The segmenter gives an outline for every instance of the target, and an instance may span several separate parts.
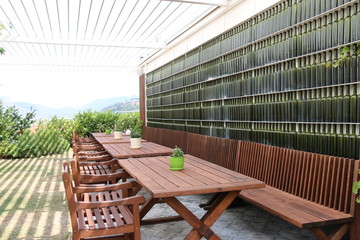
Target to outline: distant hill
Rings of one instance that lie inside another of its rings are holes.
[[[114,104],[109,106],[102,109],[102,111],[106,111],[108,110],[116,112],[129,112],[138,111],[139,109],[139,99],[137,98],[135,98],[128,101],[125,101]]]
[[[120,97],[105,99],[100,99],[92,102],[81,107],[75,108],[68,107],[64,108],[54,108],[48,107],[38,104],[34,104],[23,102],[12,102],[6,98],[2,98],[3,106],[6,107],[14,106],[19,109],[20,114],[25,114],[31,111],[31,109],[36,109],[36,118],[50,118],[55,115],[59,117],[71,118],[80,111],[89,109],[97,111],[101,111],[106,108],[117,104],[121,104],[123,102],[133,102],[139,99],[134,96],[127,97],[123,96],[124,97]],[[129,103],[124,105],[130,105]]]

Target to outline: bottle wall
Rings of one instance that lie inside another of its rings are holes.
[[[146,75],[147,112],[148,126],[180,130],[213,136],[257,142],[289,148],[359,159],[360,132],[360,55],[357,50],[360,46],[360,7],[358,1],[342,0],[287,0],[277,4],[172,61]],[[349,48],[349,52],[345,53],[346,59],[336,68],[332,63],[342,57],[344,48]]]

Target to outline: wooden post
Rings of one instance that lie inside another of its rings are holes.
[[[143,125],[146,126],[146,104],[145,87],[145,74],[141,74],[143,75],[139,76],[139,92],[140,110],[140,118],[143,122]]]
[[[353,200],[354,208],[354,216],[355,218],[353,222],[351,223],[350,228],[350,240],[360,240],[360,204],[356,203],[355,204],[355,200]],[[354,180],[360,181],[360,175],[358,174],[357,173],[357,169],[359,169],[360,168],[360,164],[359,161],[356,161],[355,164],[355,168],[356,174],[355,172]]]

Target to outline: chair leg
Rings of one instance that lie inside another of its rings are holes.
[[[74,231],[72,235],[72,240],[80,240],[80,236],[78,232],[74,233]]]

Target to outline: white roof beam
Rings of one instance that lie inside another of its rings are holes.
[[[228,6],[228,0],[161,0],[164,1],[179,2],[195,4],[209,5],[214,6],[219,6],[224,7]]]
[[[89,64],[83,63],[85,64],[79,63],[73,63],[75,64],[69,63],[55,63],[35,62],[33,61],[29,62],[9,61],[0,61],[0,65],[12,65],[31,66],[52,66],[57,67],[55,66],[64,67],[108,67],[117,68],[130,69],[134,69],[138,67],[137,65],[132,66],[128,65],[121,65],[101,64]]]
[[[26,38],[8,38],[4,37],[3,39],[0,39],[0,41],[9,43],[13,43],[36,44],[44,44],[63,45],[84,46],[107,47],[113,47],[136,48],[143,48],[158,49],[162,49],[166,47],[166,43],[136,42],[116,42],[112,41],[84,40],[71,40],[63,39],[59,40],[49,39],[40,39],[32,38],[34,39]]]

